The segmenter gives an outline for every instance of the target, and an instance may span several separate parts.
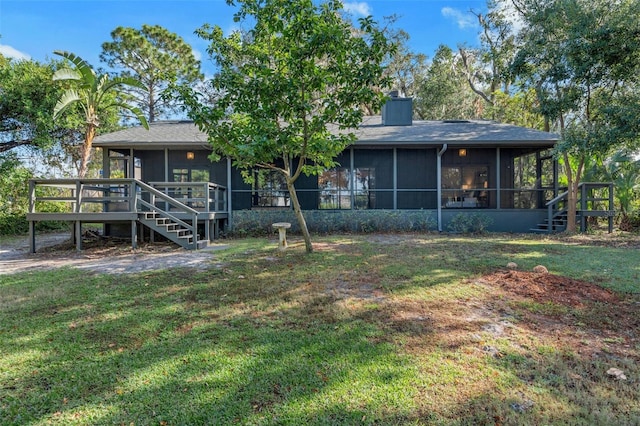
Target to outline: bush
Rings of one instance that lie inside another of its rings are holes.
[[[375,210],[309,210],[303,212],[310,232],[319,234],[342,233],[365,233],[388,232],[426,231],[435,230],[436,222],[432,212],[417,210],[413,211]],[[292,226],[290,233],[301,233],[293,211],[287,210],[244,210],[233,213],[233,230],[229,233],[234,236],[249,236],[268,235],[274,232],[271,224],[277,222],[290,222]]]
[[[487,232],[487,227],[493,223],[493,219],[484,214],[478,213],[459,213],[453,217],[447,227],[451,232],[460,233],[474,233],[478,234]]]
[[[621,217],[619,226],[621,230],[630,232],[634,232],[636,233],[640,232],[640,211],[636,211],[632,213]]]
[[[20,235],[28,233],[28,222],[24,214],[5,214],[0,216],[0,235]]]
[[[7,214],[1,215],[0,213],[0,235],[26,235],[29,231],[29,225],[25,214]],[[36,231],[44,232],[61,231],[66,231],[70,229],[68,223],[59,221],[41,221],[36,223]]]

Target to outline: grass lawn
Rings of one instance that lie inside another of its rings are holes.
[[[410,234],[316,237],[314,254],[306,255],[302,243],[293,238],[286,253],[277,253],[275,240],[257,239],[230,240],[230,249],[212,253],[211,267],[205,270],[177,269],[133,275],[102,275],[67,269],[0,276],[0,424],[5,425],[198,425],[227,424],[260,425],[412,424],[441,425],[538,425],[543,424],[640,425],[640,239],[584,237],[550,239],[542,237],[493,235],[473,237]],[[540,263],[560,278],[551,283],[543,274],[524,273]],[[509,261],[518,263],[518,271],[505,270]],[[627,378],[616,376],[611,368],[618,368]]]

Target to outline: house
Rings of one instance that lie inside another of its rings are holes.
[[[550,152],[559,137],[551,133],[487,121],[457,120],[435,121],[413,121],[411,115],[411,99],[391,98],[384,107],[381,116],[366,117],[356,131],[357,141],[338,156],[339,166],[316,176],[301,176],[296,184],[302,209],[315,216],[334,217],[337,211],[360,211],[356,215],[391,211],[418,214],[433,218],[434,228],[445,231],[457,215],[474,213],[490,219],[489,231],[526,232],[536,229],[550,232],[556,229],[557,213],[562,210],[557,163]],[[77,185],[67,195],[77,211],[62,219],[75,221],[77,231],[81,232],[81,223],[93,220],[105,224],[105,233],[130,230],[133,241],[140,234],[139,225],[144,225],[151,237],[169,226],[181,230],[183,239],[193,248],[197,247],[198,235],[205,235],[207,240],[214,239],[221,229],[232,229],[240,217],[252,217],[256,223],[269,222],[272,217],[292,217],[289,198],[282,178],[275,172],[256,170],[254,184],[247,184],[228,158],[213,163],[209,158],[210,149],[206,136],[190,121],[152,122],[149,131],[139,126],[96,137],[93,145],[103,149],[103,179],[84,182],[66,182],[67,186]],[[98,193],[93,202],[103,206],[92,216],[80,208],[82,191]],[[28,217],[31,222],[44,219],[32,211]],[[164,205],[166,210],[158,211],[158,205]],[[34,187],[48,183],[33,182]],[[183,230],[191,223],[191,230]]]

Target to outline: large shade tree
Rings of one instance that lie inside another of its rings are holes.
[[[130,77],[120,77],[110,78],[108,74],[97,75],[91,66],[81,58],[72,53],[63,51],[55,51],[54,53],[67,59],[73,64],[75,68],[62,68],[56,71],[53,76],[53,81],[63,81],[69,84],[58,100],[53,110],[54,119],[60,117],[64,111],[75,105],[79,105],[82,109],[84,121],[84,139],[81,151],[81,157],[78,175],[81,179],[86,175],[92,152],[92,143],[101,124],[101,118],[108,110],[129,111],[148,129],[148,122],[140,109],[127,103],[117,97],[118,91],[121,87],[137,87],[144,91],[144,86],[138,81]]]
[[[142,83],[146,89],[141,90],[136,87],[130,87],[129,93],[134,97],[136,105],[145,112],[149,122],[155,121],[160,117],[166,116],[176,110],[175,98],[166,94],[167,89],[172,83],[185,84],[191,84],[200,81],[203,77],[200,71],[200,62],[196,58],[192,48],[182,38],[159,25],[145,25],[140,29],[125,27],[118,27],[110,33],[113,41],[103,43],[100,59],[113,68],[118,69],[122,77],[133,77]]]
[[[633,0],[621,0],[613,3],[605,0],[516,0],[515,3],[523,19],[524,27],[521,33],[522,45],[515,58],[513,69],[526,85],[536,90],[541,113],[556,125],[561,134],[558,151],[563,160],[568,186],[568,232],[575,232],[578,189],[587,159],[596,156],[604,157],[614,149],[637,144],[640,119],[638,104],[638,78],[640,72],[640,2]]]
[[[51,116],[51,112],[62,93],[62,88],[56,86],[52,80],[55,70],[61,66],[58,62],[41,63],[31,60],[12,60],[0,55],[0,153],[5,153],[19,148],[46,149],[51,147],[58,142],[71,141],[78,137],[76,122],[66,117],[55,122]]]
[[[215,157],[230,157],[248,180],[255,167],[276,171],[284,177],[291,199],[292,206],[303,234],[307,252],[313,251],[312,243],[296,192],[295,181],[303,174],[314,174],[336,165],[335,157],[355,140],[354,129],[358,127],[363,117],[362,105],[382,104],[384,96],[373,88],[386,86],[381,63],[392,47],[371,17],[360,19],[358,31],[342,15],[342,2],[335,0],[318,3],[312,0],[228,0],[227,4],[240,6],[234,20],[252,28],[244,35],[238,32],[225,36],[221,28],[205,26],[197,32],[200,36],[210,41],[209,52],[220,70],[210,83],[219,95],[215,105],[201,105],[195,93],[185,90],[185,99],[190,109],[189,114],[208,135]]]

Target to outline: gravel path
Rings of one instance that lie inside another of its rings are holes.
[[[38,253],[29,253],[29,247],[28,238],[19,238],[3,241],[0,245],[0,275],[4,275],[28,271],[37,271],[68,267],[84,270],[95,273],[122,274],[181,267],[187,267],[201,269],[216,266],[215,252],[227,248],[225,244],[213,244],[206,249],[195,251],[190,251],[171,245],[150,245],[138,250],[133,250],[126,246],[119,247],[115,250],[93,249],[85,250],[79,253],[73,250],[58,250],[50,248],[64,243],[69,240],[69,233],[40,235],[36,237]]]

